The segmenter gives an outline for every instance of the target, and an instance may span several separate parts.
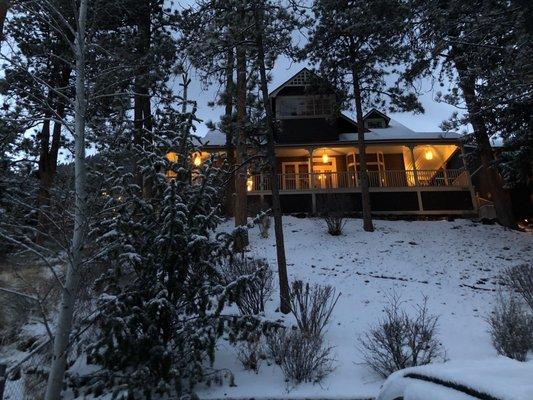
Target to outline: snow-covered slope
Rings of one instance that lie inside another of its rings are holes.
[[[363,364],[357,345],[357,338],[381,317],[387,294],[393,290],[401,295],[407,309],[421,302],[424,295],[429,297],[428,305],[432,313],[440,315],[439,334],[449,360],[472,361],[495,357],[496,353],[490,342],[486,318],[492,306],[498,273],[506,267],[533,259],[533,235],[509,230],[496,225],[488,226],[466,220],[446,221],[375,221],[376,231],[370,234],[362,231],[362,220],[349,219],[342,237],[333,237],[327,234],[324,222],[320,219],[300,219],[284,216],[284,229],[290,280],[295,279],[333,285],[342,295],[337,305],[326,337],[335,348],[338,368],[320,385],[301,385],[295,388],[288,387],[279,368],[273,365],[262,364],[258,375],[243,370],[236,358],[234,348],[222,344],[218,351],[216,366],[230,368],[235,375],[235,388],[227,384],[200,389],[199,395],[203,398],[286,398],[289,389],[291,398],[362,398],[375,396],[383,381]],[[250,255],[267,258],[276,270],[274,238],[261,239],[257,230],[251,230]],[[276,292],[269,305],[268,317],[275,319],[283,317],[274,310],[278,304]],[[293,319],[289,316],[285,318],[286,324],[291,324]],[[225,227],[229,230],[234,221],[228,221]]]

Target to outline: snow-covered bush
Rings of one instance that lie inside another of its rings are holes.
[[[248,283],[242,286],[241,290],[237,292],[235,302],[239,309],[242,315],[257,315],[264,312],[265,308],[265,304],[272,292],[273,274],[266,260],[260,259],[251,259],[244,257],[237,256],[231,258],[222,265],[221,272],[223,279],[226,284],[243,279],[247,279]]]
[[[323,286],[316,284],[310,287],[309,282],[305,284],[300,280],[293,282],[291,289],[291,310],[297,322],[298,327],[304,335],[322,337],[322,335],[340,295],[336,295],[335,289],[330,286]]]
[[[269,232],[271,225],[271,220],[270,216],[266,213],[265,213],[260,216],[258,227],[259,225],[260,236],[265,239],[269,237]]]
[[[531,312],[525,308],[521,300],[513,293],[498,293],[496,302],[492,314],[489,318],[490,330],[493,344],[499,354],[521,361],[525,361],[528,351],[533,349],[533,316]]]
[[[521,296],[525,302],[533,313],[533,266],[529,264],[522,264],[506,269],[502,276],[504,283]]]
[[[267,344],[270,354],[273,359],[281,368],[285,376],[286,380],[296,384],[303,382],[310,382],[315,383],[319,382],[333,370],[334,359],[332,353],[333,348],[326,344],[322,335],[315,335],[311,336],[298,329],[280,329],[267,335]]]
[[[262,337],[261,332],[257,332],[248,336],[247,340],[242,342],[237,345],[237,357],[245,369],[253,371],[256,373],[259,371],[260,360],[267,358],[264,353]]]
[[[385,308],[385,316],[377,325],[373,327],[359,339],[359,345],[365,361],[372,369],[383,377],[387,377],[395,371],[409,367],[428,364],[437,359],[443,358],[444,354],[437,337],[437,331],[438,317],[430,314],[427,305],[427,298],[416,309],[416,314],[412,317],[401,308],[401,300],[394,294],[389,300],[389,304]]]
[[[348,210],[346,203],[342,195],[332,194],[328,194],[321,208],[321,213],[326,223],[329,234],[333,236],[340,236],[346,223],[345,216]]]
[[[225,307],[251,282],[253,276],[243,276],[235,281],[222,276],[221,267],[231,256],[232,235],[216,234],[217,225],[221,222],[221,204],[224,193],[225,172],[219,169],[214,160],[206,160],[198,168],[192,161],[192,155],[198,150],[177,119],[171,119],[168,124],[154,131],[150,145],[137,151],[138,168],[143,179],[135,179],[122,168],[108,165],[116,179],[107,187],[108,203],[103,208],[109,212],[106,221],[99,226],[99,246],[110,249],[102,257],[108,268],[96,284],[102,292],[99,303],[100,312],[95,320],[99,333],[97,338],[88,348],[88,362],[100,366],[98,372],[77,382],[78,387],[83,386],[85,393],[113,393],[118,397],[132,399],[152,398],[157,395],[176,397],[192,391],[195,384],[215,378],[219,372],[212,367],[217,342],[223,335],[233,343],[247,338],[249,333],[263,328],[268,322],[251,316],[227,315]],[[176,150],[177,156],[170,160],[165,156],[169,149]]]

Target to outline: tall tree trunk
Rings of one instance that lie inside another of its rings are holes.
[[[223,130],[226,136],[226,141],[225,145],[226,151],[226,157],[229,173],[229,178],[226,190],[225,209],[226,216],[232,216],[234,208],[235,178],[234,170],[235,166],[235,154],[233,132],[233,107],[234,83],[233,79],[234,67],[234,53],[233,48],[230,47],[227,52],[226,80],[225,95],[225,111],[223,123]]]
[[[0,0],[0,46],[4,38],[4,25],[7,14],[7,11],[9,7],[9,1],[7,0]]]
[[[353,93],[354,92],[358,134],[357,137],[357,141],[359,156],[359,168],[362,204],[363,229],[368,232],[373,232],[374,228],[372,220],[369,187],[369,183],[366,162],[366,146],[364,138],[365,130],[362,107],[361,90],[360,88],[359,77],[355,68],[352,68]]]
[[[151,32],[151,7],[150,2],[146,2],[145,7],[138,11],[138,19],[137,23],[138,33],[138,43],[137,52],[140,64],[137,69],[137,75],[135,79],[134,112],[134,144],[145,149],[149,147],[152,140],[151,134],[152,128],[151,99],[149,89],[149,72],[148,59],[150,50]],[[148,180],[144,179],[136,162],[134,166],[135,172],[135,182],[140,187],[145,198],[151,197],[152,187],[152,183]]]
[[[83,259],[82,255],[87,227],[86,204],[85,126],[86,120],[85,75],[85,37],[87,6],[87,0],[80,0],[75,43],[76,73],[75,86],[76,90],[75,113],[75,196],[74,227],[72,243],[64,287],[62,291],[62,298],[57,327],[55,333],[53,347],[53,355],[45,398],[45,400],[57,400],[61,398],[62,385],[65,373],[70,334]]]
[[[290,312],[290,297],[284,239],[282,216],[278,181],[277,176],[277,167],[274,138],[275,127],[272,109],[270,105],[267,84],[267,80],[263,39],[264,34],[263,17],[264,10],[256,3],[254,10],[256,45],[257,54],[263,105],[265,110],[267,130],[266,129],[267,159],[269,164],[272,198],[272,208],[274,219],[274,225],[276,244],[278,271],[280,291],[280,311],[286,314]]]
[[[46,213],[46,208],[50,206],[51,198],[51,190],[56,172],[58,155],[61,141],[61,133],[62,125],[61,121],[65,115],[65,101],[58,95],[54,91],[68,86],[71,70],[70,65],[65,65],[61,67],[60,75],[55,82],[57,82],[57,89],[51,89],[48,98],[48,102],[50,106],[55,107],[55,113],[49,112],[45,117],[41,131],[38,137],[40,144],[40,152],[38,165],[39,187],[37,203],[39,209],[38,218],[39,231],[36,237],[36,242],[41,245],[48,230],[49,222]],[[50,128],[52,124],[49,118],[53,115],[54,119],[52,135],[50,140]]]
[[[458,49],[454,49],[452,53],[454,61],[459,78],[459,85],[463,93],[468,112],[468,116],[469,120],[472,125],[481,163],[482,172],[487,179],[491,200],[494,204],[497,217],[501,225],[511,228],[516,228],[516,223],[513,212],[511,200],[509,195],[504,188],[504,182],[495,165],[494,153],[490,144],[490,137],[483,117],[481,113],[481,107],[475,92],[475,77],[470,74],[467,63]]]
[[[237,169],[235,175],[235,208],[234,213],[235,223],[235,227],[241,227],[235,238],[234,247],[236,251],[242,251],[248,244],[248,235],[246,230],[247,220],[247,189],[246,185],[247,175],[247,168],[245,164],[247,156],[246,119],[246,50],[242,45],[238,45],[236,49],[236,63],[237,75],[236,92],[237,129],[236,152],[236,163]]]

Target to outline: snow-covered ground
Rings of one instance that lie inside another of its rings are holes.
[[[448,359],[474,361],[494,357],[496,353],[491,344],[486,321],[494,299],[493,289],[497,288],[497,275],[506,267],[533,260],[533,235],[504,229],[496,225],[484,225],[467,220],[445,221],[375,221],[376,230],[372,233],[363,232],[361,220],[349,219],[341,237],[328,236],[323,220],[284,217],[284,228],[289,275],[291,280],[299,279],[334,286],[341,295],[328,330],[327,339],[335,346],[336,368],[320,385],[305,384],[294,387],[288,387],[278,366],[262,363],[258,375],[244,370],[236,358],[234,348],[224,344],[219,347],[215,366],[231,369],[235,376],[235,388],[227,384],[199,389],[200,398],[287,398],[288,392],[290,398],[338,398],[355,399],[375,396],[383,381],[363,364],[357,345],[357,338],[381,317],[387,294],[393,291],[400,295],[408,309],[421,302],[424,296],[428,296],[430,312],[439,315],[439,335]],[[275,270],[276,266],[274,238],[261,239],[255,228],[250,233],[250,255],[266,258]],[[274,311],[279,301],[275,292],[269,304],[268,317],[276,320],[283,315]],[[294,323],[290,315],[284,318],[287,325]],[[230,229],[233,221],[227,221],[225,228]]]

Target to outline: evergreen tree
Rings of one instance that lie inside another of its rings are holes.
[[[365,231],[373,231],[368,177],[366,166],[366,146],[364,140],[365,127],[363,117],[363,107],[384,107],[388,102],[390,110],[423,111],[415,96],[399,86],[389,87],[385,78],[394,71],[394,67],[405,61],[408,54],[403,38],[408,9],[406,3],[401,0],[373,0],[359,1],[345,0],[339,1],[315,0],[312,9],[317,23],[310,29],[309,43],[302,52],[302,57],[310,57],[312,62],[319,65],[321,74],[331,82],[344,89],[348,101],[352,101],[355,108],[358,134],[357,144],[359,155],[359,178],[362,196],[363,226]]]
[[[530,112],[532,85],[528,77],[531,73],[531,34],[527,27],[527,6],[519,1],[515,2],[498,1],[488,2],[482,1],[462,2],[412,1],[411,5],[413,10],[414,59],[405,75],[408,81],[437,71],[442,86],[448,85],[450,89],[442,98],[447,102],[457,106],[464,106],[468,112],[465,118],[454,118],[445,126],[455,128],[459,125],[469,123],[473,128],[473,139],[496,211],[499,222],[505,226],[514,227],[515,223],[509,195],[504,189],[504,183],[498,169],[490,139],[493,134],[499,134],[505,138],[520,143],[527,143],[531,125]]]

